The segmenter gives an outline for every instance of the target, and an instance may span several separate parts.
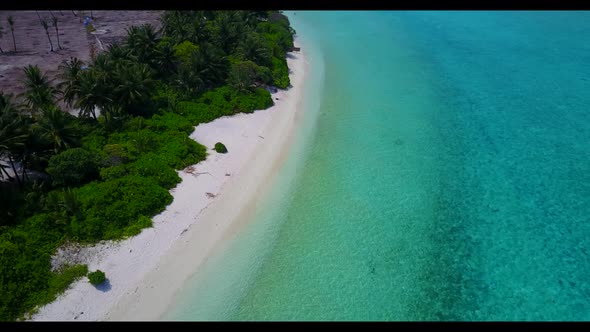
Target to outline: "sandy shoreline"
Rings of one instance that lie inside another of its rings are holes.
[[[238,231],[253,209],[257,195],[263,190],[283,162],[292,139],[293,132],[299,122],[303,93],[303,85],[308,68],[303,51],[289,54],[288,59],[292,88],[271,94],[275,105],[267,110],[221,118],[209,123],[198,125],[190,137],[209,148],[209,157],[195,166],[192,174],[182,171],[178,172],[183,181],[171,191],[175,199],[165,211],[153,218],[154,227],[145,230],[137,236],[117,243],[108,242],[83,250],[82,255],[90,270],[100,269],[106,273],[109,282],[98,290],[84,278],[76,283],[54,302],[42,307],[32,320],[43,321],[84,320],[88,321],[107,320],[156,320],[165,312],[179,287],[195,272],[217,245],[225,241]],[[218,141],[223,142],[228,150],[228,154],[218,154],[210,148]]]

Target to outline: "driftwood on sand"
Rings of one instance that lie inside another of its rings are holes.
[[[196,176],[204,174],[208,174],[212,176],[213,175],[208,172],[196,172],[194,166],[190,166],[184,169],[185,174],[186,173],[191,174],[195,176]]]

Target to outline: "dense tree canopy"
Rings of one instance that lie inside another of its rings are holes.
[[[70,266],[58,271],[51,271],[50,257],[64,241],[92,242],[104,239],[116,239],[137,234],[144,228],[151,226],[151,217],[164,209],[173,199],[168,191],[181,181],[176,171],[206,159],[207,149],[188,137],[195,126],[222,116],[268,108],[274,103],[265,86],[289,87],[286,53],[293,44],[293,32],[285,15],[268,11],[168,11],[161,16],[162,29],[147,25],[129,27],[124,42],[111,46],[87,63],[73,57],[59,65],[56,83],[36,66],[24,67],[23,94],[15,97],[0,93],[0,295],[0,320],[15,320],[38,305],[50,302],[73,281],[87,274],[87,266]],[[79,116],[73,116],[59,107],[61,101]]]

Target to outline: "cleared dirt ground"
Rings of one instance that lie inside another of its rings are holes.
[[[126,34],[126,28],[135,25],[150,24],[160,28],[159,17],[162,11],[119,11],[111,10],[76,12],[71,11],[0,11],[0,24],[3,28],[4,33],[0,41],[0,48],[5,52],[0,54],[0,92],[17,95],[23,92],[21,81],[23,77],[23,68],[29,64],[37,66],[52,79],[54,79],[60,63],[72,56],[87,62],[90,58],[92,48],[97,53],[103,50],[110,44],[121,40]],[[92,33],[88,33],[83,23],[86,16],[90,16],[92,12],[93,18],[92,23],[96,31]],[[49,28],[49,34],[55,51],[50,53],[50,45],[44,29],[39,18],[47,21]],[[17,53],[14,52],[13,40],[7,19],[11,15],[14,20],[14,32]],[[53,26],[52,15],[58,18],[59,38],[62,49],[58,49],[56,32]]]

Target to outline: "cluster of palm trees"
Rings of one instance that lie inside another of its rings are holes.
[[[151,26],[130,29],[128,43],[124,45],[114,45],[108,51],[98,56],[90,66],[86,66],[84,62],[76,58],[71,58],[59,65],[58,84],[54,86],[50,79],[42,73],[38,66],[28,66],[23,69],[24,77],[22,83],[25,91],[19,97],[18,103],[12,96],[0,94],[0,159],[9,164],[0,167],[0,178],[15,181],[22,186],[27,176],[26,170],[31,169],[43,172],[49,158],[53,155],[78,144],[81,133],[79,120],[58,108],[57,102],[61,100],[69,107],[79,109],[79,118],[98,119],[97,109],[107,126],[113,121],[128,114],[143,115],[150,109],[149,100],[154,88],[154,71],[148,64],[139,62],[139,58],[155,67],[160,65],[157,54],[147,55],[149,49],[140,45],[145,42],[149,45],[155,45],[158,39],[154,30]]]
[[[22,187],[27,178],[27,169],[43,172],[48,160],[51,156],[77,144],[80,134],[76,118],[56,107],[56,98],[59,92],[41,72],[37,66],[27,66],[24,70],[25,77],[23,84],[26,90],[22,95],[22,103],[18,106],[10,95],[0,94],[0,159],[8,163],[12,174],[8,173],[5,165],[0,166],[0,179],[6,179],[15,181]]]
[[[50,11],[51,19],[50,23],[47,19],[42,18],[38,11],[35,11],[39,19],[41,25],[45,31],[47,37],[50,45],[50,50],[51,52],[55,51],[53,45],[50,35],[49,31],[50,25],[54,28],[56,36],[57,42],[57,46],[58,50],[63,49],[60,42],[59,31],[59,18]],[[15,54],[17,51],[16,40],[14,35],[15,25],[15,21],[13,16],[7,16],[7,22],[11,32],[13,43],[13,50]],[[0,41],[5,34],[3,26],[0,25]],[[0,46],[0,53],[4,53],[4,52]],[[65,15],[59,10],[60,15],[63,16]],[[73,10],[74,16],[78,16]],[[92,10],[90,13],[92,14]]]
[[[177,65],[177,74],[175,84],[176,88],[186,96],[195,95],[218,85],[227,83],[227,78],[240,81],[233,85],[253,87],[255,82],[266,84],[270,82],[266,74],[259,73],[272,66],[272,60],[273,56],[280,58],[285,56],[283,51],[274,52],[273,45],[266,40],[258,27],[259,22],[268,20],[271,13],[263,11],[171,11],[165,13],[161,18],[163,34],[175,45],[188,41],[198,46],[197,50],[193,53],[188,64]],[[235,71],[241,71],[246,67],[240,62],[251,62],[258,66],[254,69],[259,75],[241,75]]]
[[[133,26],[127,30],[127,37],[123,43],[110,46],[107,51],[97,55],[88,65],[76,58],[71,58],[59,65],[58,84],[54,85],[36,66],[27,66],[24,70],[24,91],[17,106],[10,96],[0,94],[0,159],[7,161],[13,173],[8,173],[4,167],[0,171],[0,177],[14,180],[20,184],[26,179],[26,168],[43,171],[49,157],[65,149],[76,146],[81,136],[80,121],[99,123],[107,130],[116,129],[116,124],[131,116],[149,116],[154,110],[151,101],[157,86],[165,85],[177,91],[186,99],[193,99],[208,90],[228,83],[240,91],[247,92],[254,81],[272,81],[270,68],[275,50],[257,29],[257,24],[268,19],[270,12],[240,11],[193,11],[189,12],[166,12],[162,18],[162,28],[159,32],[151,25]],[[179,59],[176,45],[187,41],[195,45],[186,62]],[[79,110],[77,118],[59,109],[56,103],[61,100],[70,108]],[[9,17],[12,29],[15,22]],[[23,165],[19,171],[17,164]]]

